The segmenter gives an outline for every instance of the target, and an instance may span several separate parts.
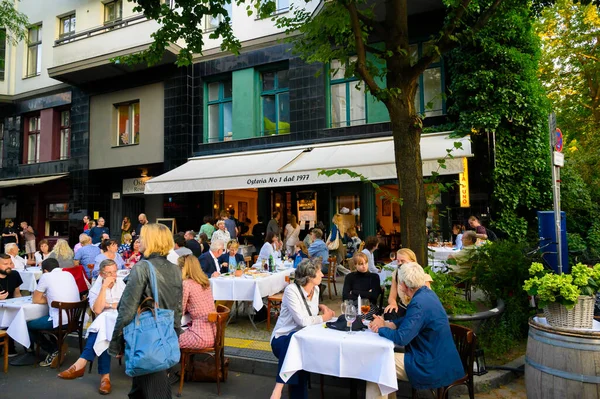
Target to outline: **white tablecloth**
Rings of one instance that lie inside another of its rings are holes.
[[[97,332],[97,337],[93,348],[97,356],[100,356],[109,346],[112,337],[118,314],[117,310],[106,310],[99,314],[87,330],[86,337],[91,332]]]
[[[255,278],[251,276],[233,277],[233,275],[226,277],[215,277],[210,279],[211,287],[214,300],[252,301],[256,311],[260,310],[263,306],[262,298],[277,293],[286,287],[287,283],[284,278],[290,275],[294,270],[292,267],[275,273],[266,277],[259,277]]]
[[[429,263],[431,266],[433,271],[439,271],[444,269],[447,264],[448,257],[451,253],[458,252],[458,251],[452,248],[446,247],[428,247],[428,256],[430,261]]]
[[[30,267],[26,270],[16,270],[20,275],[23,282],[21,286],[20,285],[20,290],[26,290],[33,293],[37,287],[37,281],[42,276],[42,272],[40,267]]]
[[[0,327],[8,327],[7,334],[16,341],[25,347],[29,347],[31,345],[27,328],[27,321],[33,320],[49,314],[48,305],[44,304],[35,304],[31,303],[31,296],[15,298],[0,301]]]
[[[323,327],[324,323],[304,328],[293,335],[280,373],[281,378],[286,381],[297,371],[301,370],[338,377],[359,379],[376,383],[380,386],[381,393],[385,395],[398,390],[395,370],[394,351],[393,342],[378,335],[368,330],[351,334]]]

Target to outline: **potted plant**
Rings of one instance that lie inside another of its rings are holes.
[[[570,274],[556,274],[548,270],[540,263],[534,262],[529,269],[530,278],[524,282],[523,289],[530,295],[534,296],[538,299],[539,307],[543,308],[544,315],[550,325],[563,328],[592,328],[595,296],[600,284],[600,263],[592,268],[580,263],[573,267]]]

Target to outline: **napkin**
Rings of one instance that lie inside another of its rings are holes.
[[[326,325],[329,328],[341,331],[349,331],[346,320],[345,315],[340,315],[335,322],[327,322]],[[352,327],[352,331],[361,331],[367,329],[367,326],[363,325],[361,317],[357,317],[355,321],[353,322]]]

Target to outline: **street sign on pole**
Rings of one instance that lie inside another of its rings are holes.
[[[557,248],[557,261],[558,273],[562,274],[563,265],[562,264],[562,249],[561,226],[560,195],[560,167],[564,166],[564,156],[561,152],[563,148],[563,139],[562,132],[556,126],[556,115],[552,112],[549,116],[549,134],[551,153],[552,181],[553,191],[554,223],[555,221],[555,233]]]

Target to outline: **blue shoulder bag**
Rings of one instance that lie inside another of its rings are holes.
[[[159,301],[156,277],[154,266],[146,260],[150,275],[150,281],[153,297],[146,297],[139,306],[134,320],[124,328],[126,374],[131,377],[139,376],[153,373],[168,369],[178,363],[180,359],[180,351],[178,337],[174,328],[174,310],[160,309],[158,305]],[[149,300],[154,300],[154,308],[144,308],[144,304]]]

